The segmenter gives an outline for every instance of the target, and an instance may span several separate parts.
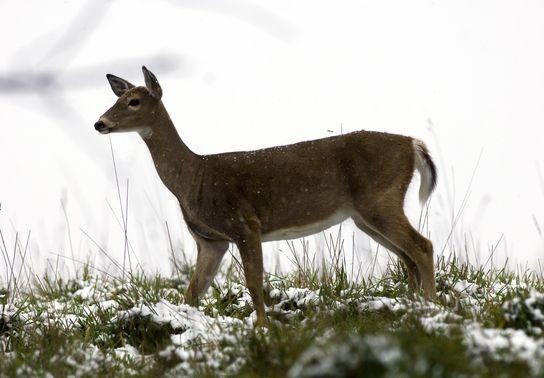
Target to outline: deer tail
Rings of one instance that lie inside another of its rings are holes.
[[[420,202],[423,204],[427,201],[436,186],[437,180],[437,171],[436,166],[433,161],[424,142],[415,138],[413,142],[415,158],[415,169],[417,169],[421,177],[419,193]]]

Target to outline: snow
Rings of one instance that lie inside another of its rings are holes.
[[[0,304],[0,319],[7,322],[12,317],[17,313],[18,313],[18,308],[13,304],[7,303],[9,304]]]
[[[435,314],[428,316],[421,316],[420,321],[423,328],[429,333],[438,332],[447,334],[452,327],[452,325],[461,321],[462,317],[456,314],[446,311],[440,311]]]
[[[136,315],[147,317],[151,317],[152,321],[159,324],[169,324],[174,330],[182,332],[171,336],[173,344],[180,346],[187,345],[196,339],[202,339],[206,341],[219,340],[222,335],[221,328],[235,324],[242,325],[242,321],[237,319],[222,317],[212,318],[205,315],[197,309],[191,306],[185,304],[175,305],[166,300],[162,300],[151,306],[141,304],[130,309],[119,313],[117,318],[124,319]]]
[[[531,337],[521,330],[483,328],[479,323],[470,323],[465,326],[464,334],[465,342],[471,353],[478,357],[485,356],[497,360],[505,360],[507,361],[520,360],[527,363],[530,367],[533,374],[538,375],[543,371],[544,353],[544,340]]]
[[[90,285],[78,290],[71,295],[74,297],[78,297],[84,300],[87,300],[92,298],[95,297],[96,293],[96,287],[94,286],[90,286]]]
[[[544,322],[544,315],[541,309],[544,308],[544,294],[532,290],[529,296],[525,301],[526,306],[532,310],[532,314],[535,320],[539,322]],[[542,308],[539,308],[536,306],[540,306]]]
[[[296,305],[297,309],[303,307],[310,305],[314,305],[318,303],[320,296],[319,291],[314,291],[304,288],[295,288],[291,287],[281,292],[274,292],[274,296],[271,295],[272,298],[281,299],[281,303],[290,302]]]
[[[376,363],[385,367],[394,365],[401,358],[402,354],[400,348],[396,345],[394,340],[383,335],[376,336],[352,336],[341,342],[334,343],[323,346],[315,345],[304,351],[288,372],[287,376],[294,378],[303,377],[308,378],[313,377],[344,376],[348,372],[352,372],[365,365],[367,362]]]
[[[136,359],[141,357],[141,355],[137,349],[133,346],[127,344],[122,347],[118,348],[115,349],[115,355],[119,358],[132,358]]]
[[[475,294],[478,292],[479,288],[475,283],[469,282],[466,280],[459,280],[453,285],[453,289],[458,292],[461,293],[465,293],[471,295],[471,294]]]
[[[485,289],[469,281],[449,282],[452,301],[445,306],[417,298],[374,296],[350,290],[343,291],[341,297],[322,306],[329,298],[324,298],[320,290],[290,287],[272,287],[268,295],[277,303],[266,309],[271,314],[276,312],[287,318],[304,317],[307,310],[333,312],[347,308],[362,312],[391,312],[399,315],[401,324],[408,316],[410,321],[416,320],[429,335],[460,335],[475,363],[481,363],[489,358],[499,361],[521,361],[527,363],[535,376],[544,372],[544,342],[534,330],[542,326],[544,302],[544,294],[533,290],[504,302],[503,307],[506,325],[524,315],[527,323],[511,323],[524,329],[504,328],[487,328],[478,323],[479,313],[472,311],[472,317],[464,318],[455,311],[461,304],[465,312],[468,306],[474,306],[479,311],[482,303],[493,300],[501,301],[504,295],[523,292],[514,284],[509,288],[496,283]],[[205,297],[203,306],[197,308],[163,298],[178,298],[174,289],[161,289],[162,298],[153,302],[142,301],[127,309],[114,299],[124,288],[103,278],[96,277],[86,281],[80,280],[69,286],[73,291],[60,298],[44,300],[35,306],[0,305],[0,320],[9,327],[13,318],[24,322],[47,321],[63,329],[70,330],[80,326],[87,316],[106,310],[113,317],[108,320],[117,325],[120,320],[141,317],[158,325],[168,325],[167,345],[156,353],[162,358],[170,360],[177,367],[171,371],[184,375],[191,375],[196,364],[224,369],[224,361],[239,344],[240,333],[253,329],[256,312],[241,318],[217,315],[217,309],[204,313],[224,298],[229,298],[229,305],[238,315],[238,310],[246,310],[250,298],[246,288],[241,284],[225,281],[219,296]],[[316,336],[314,344],[304,351],[289,372],[288,376],[318,376],[320,372],[347,371],[369,361],[395,373],[403,353],[394,337],[387,334],[352,336],[340,341],[334,329]],[[76,350],[59,351],[52,359],[74,366],[77,376],[92,374],[100,364],[115,364],[127,359],[153,362],[152,358],[128,343],[116,348],[112,354],[105,354],[95,345],[90,343]],[[236,375],[239,368],[246,362],[244,357],[236,357],[228,363],[228,374]],[[413,362],[423,374],[431,368],[424,357]],[[10,336],[0,335],[0,352],[9,350]],[[100,335],[93,340],[97,343],[109,343],[108,335]],[[14,353],[2,353],[4,358],[15,358]],[[24,366],[19,371],[27,372]]]
[[[359,306],[360,311],[370,310],[373,311],[377,311],[385,309],[393,312],[404,311],[406,310],[406,306],[403,302],[405,301],[386,297],[376,297],[368,300],[362,301]]]

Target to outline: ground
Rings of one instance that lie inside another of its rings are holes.
[[[474,267],[451,258],[438,260],[436,276],[439,299],[432,303],[406,293],[406,277],[401,265],[392,261],[385,276],[372,280],[348,280],[343,262],[339,260],[326,269],[299,268],[285,277],[267,276],[267,311],[270,322],[267,328],[254,328],[255,315],[236,262],[223,271],[197,309],[184,304],[183,291],[186,287],[191,267],[178,265],[173,277],[147,276],[140,272],[127,273],[123,278],[95,272],[87,266],[73,279],[43,278],[22,289],[13,278],[0,293],[0,373],[4,376],[206,376],[338,377],[361,376],[377,377],[508,376],[542,376],[544,370],[544,284],[538,275],[530,272],[514,274],[502,269]]]

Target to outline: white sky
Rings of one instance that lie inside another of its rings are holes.
[[[59,87],[39,94],[3,90],[0,94],[0,203],[0,227],[8,250],[13,250],[17,231],[23,239],[31,229],[30,253],[35,269],[42,269],[55,253],[93,259],[101,266],[108,264],[82,230],[103,246],[114,259],[123,260],[123,233],[114,217],[120,215],[108,138],[94,132],[93,123],[116,100],[104,76],[109,72],[141,85],[142,63],[156,74],[163,88],[165,104],[184,141],[197,153],[211,153],[278,145],[362,129],[386,131],[414,136],[427,142],[440,168],[439,186],[431,204],[430,234],[438,253],[446,242],[454,213],[458,211],[481,153],[481,158],[470,192],[470,198],[453,236],[457,252],[464,255],[465,239],[470,246],[470,257],[484,263],[490,249],[504,235],[497,251],[496,261],[509,260],[537,268],[544,246],[532,217],[544,227],[544,186],[539,178],[544,172],[541,148],[544,118],[544,3],[540,1],[273,1],[91,1],[92,7],[81,2],[8,0],[0,3],[0,76],[25,80],[25,75],[63,69],[55,78]],[[157,178],[144,145],[135,134],[111,136],[117,159],[123,202],[129,181],[129,238],[140,261],[146,268],[167,271],[169,243],[163,224],[168,221],[175,250],[195,248],[183,228],[176,203]],[[413,219],[417,219],[419,207],[413,190],[406,205]],[[278,247],[266,246],[274,262]],[[60,259],[59,264],[73,265],[69,260]],[[67,222],[60,202],[66,204]]]

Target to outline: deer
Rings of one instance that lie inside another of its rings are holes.
[[[408,136],[364,130],[293,144],[255,150],[202,155],[194,153],[182,140],[162,101],[162,89],[155,75],[143,65],[144,86],[135,86],[126,80],[111,74],[105,76],[118,99],[93,126],[101,134],[137,132],[147,146],[159,177],[179,203],[185,223],[197,246],[196,266],[185,294],[185,303],[194,306],[211,285],[230,243],[234,243],[239,251],[246,284],[256,312],[256,325],[267,325],[263,289],[263,242],[294,239],[316,234],[351,217],[357,228],[395,255],[405,264],[409,291],[431,301],[436,297],[436,289],[432,243],[411,225],[404,211],[405,196],[416,170],[420,176],[419,198],[422,205],[427,202],[437,183],[437,169],[424,142]]]

